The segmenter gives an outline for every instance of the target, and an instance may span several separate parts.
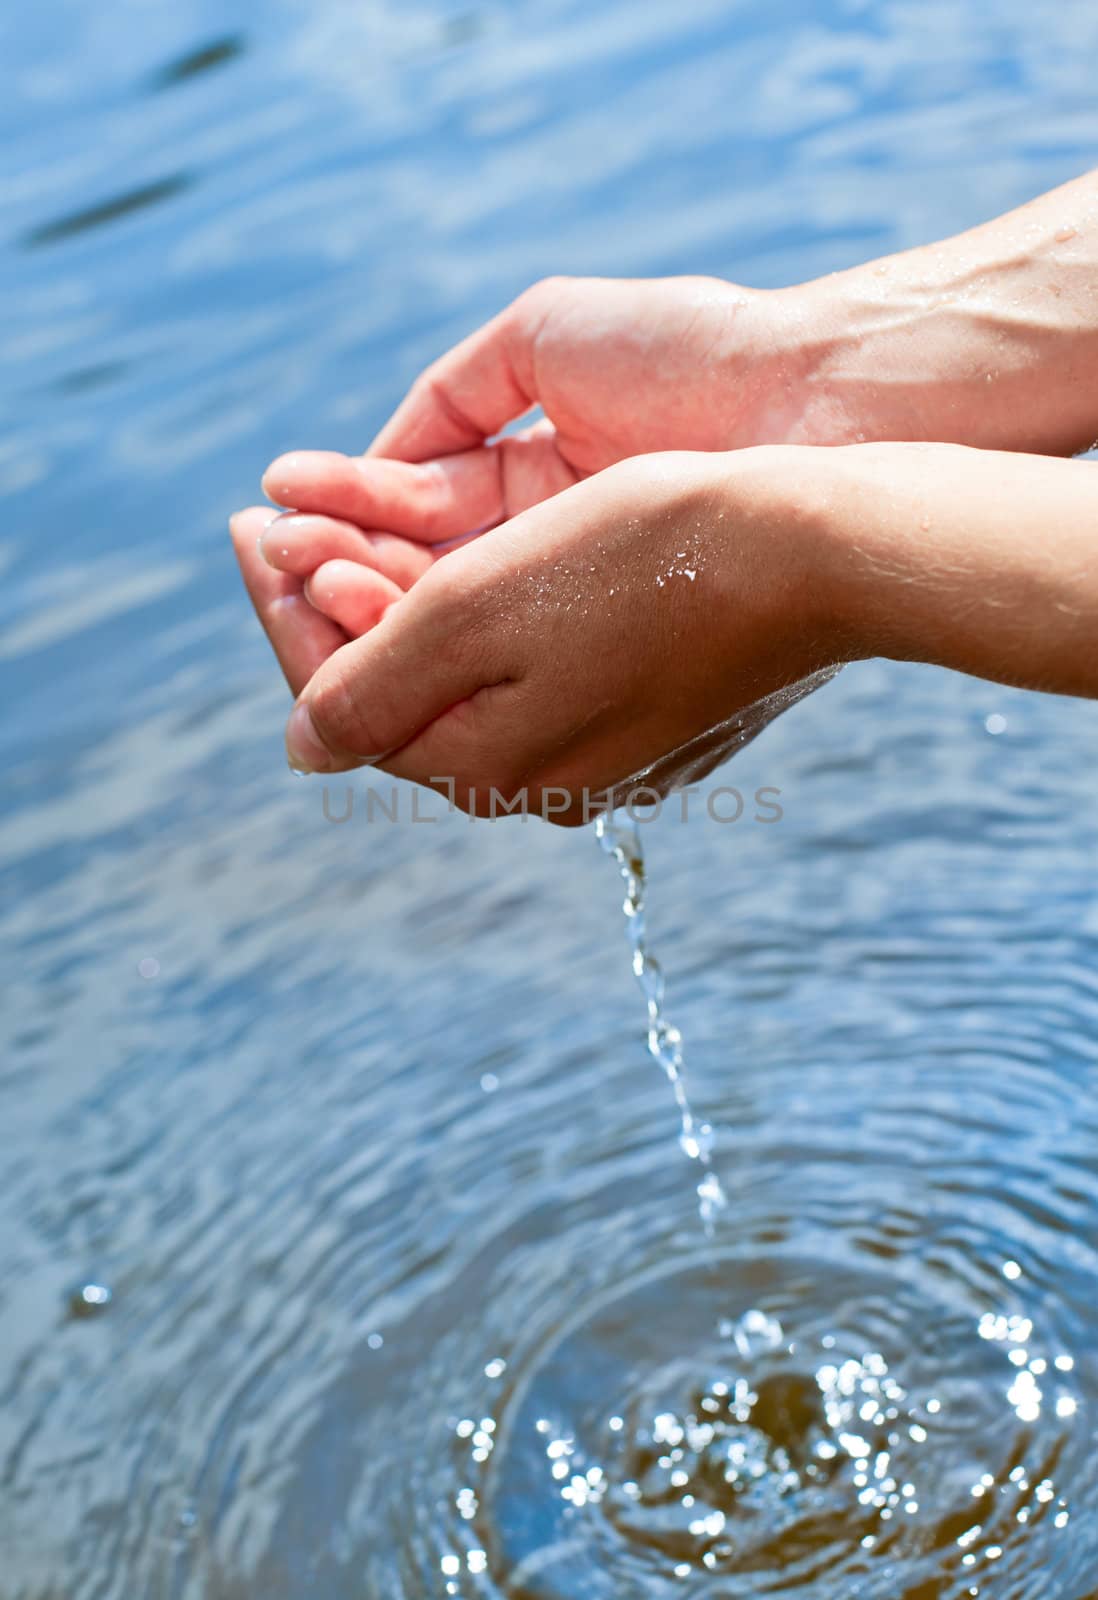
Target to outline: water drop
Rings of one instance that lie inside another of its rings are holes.
[[[86,1319],[102,1314],[111,1303],[113,1297],[111,1289],[105,1285],[93,1282],[87,1282],[74,1291],[70,1297],[69,1304],[70,1315],[77,1318]]]

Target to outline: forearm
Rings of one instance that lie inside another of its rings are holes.
[[[834,444],[865,439],[944,440],[996,449],[1071,456],[1098,440],[1098,175],[1095,171],[999,219],[939,244],[913,250],[777,294],[790,326],[790,381],[801,394],[801,416],[792,436],[797,442]]]
[[[784,462],[784,480],[803,485],[794,491],[822,630],[832,630],[841,654],[925,661],[1021,687],[1098,698],[1098,468],[1090,463],[978,451],[947,445],[900,444],[796,452],[798,460]]]

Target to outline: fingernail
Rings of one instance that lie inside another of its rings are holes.
[[[267,539],[272,525],[270,523],[258,536],[256,544],[257,551],[260,557],[271,566],[273,564],[268,553]]]
[[[290,767],[297,772],[310,773],[331,771],[333,767],[333,757],[318,737],[310,713],[304,702],[299,702],[293,709],[287,726],[285,742]]]
[[[294,529],[298,530],[304,527],[307,531],[311,531],[311,522],[316,521],[289,508],[271,516],[257,538],[257,549],[260,556],[271,565],[275,565],[271,560],[269,551],[276,547],[266,542],[285,530],[286,524],[291,523]],[[283,546],[278,546],[283,556],[287,555],[287,549]]]
[[[296,454],[284,454],[271,463],[262,476],[261,483],[264,493],[277,504],[281,501],[287,473],[292,475],[297,468],[298,460]]]

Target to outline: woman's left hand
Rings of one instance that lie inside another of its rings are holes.
[[[744,739],[744,709],[834,663],[841,652],[831,639],[825,591],[813,577],[812,511],[798,500],[788,458],[820,453],[764,448],[727,454],[666,453],[628,460],[576,485],[441,558],[423,552],[410,570],[408,541],[366,536],[348,524],[279,518],[261,540],[284,570],[274,571],[255,546],[267,514],[256,509],[235,519],[234,534],[246,581],[298,700],[286,736],[291,763],[304,771],[337,771],[367,763],[443,792],[462,809],[485,815],[521,808],[567,824],[588,821],[610,792],[635,778],[660,792],[713,766]]]

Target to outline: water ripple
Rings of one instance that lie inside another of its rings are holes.
[[[304,442],[359,449],[424,362],[546,271],[704,271],[781,284],[968,225],[1095,162],[1094,6],[784,0],[780,7],[486,4],[189,0],[188,8],[57,0],[6,25],[5,149],[3,293],[20,312],[0,336],[5,654],[19,677],[5,704],[0,832],[4,1155],[0,1200],[0,1545],[10,1600],[248,1600],[287,1597],[825,1595],[831,1600],[1081,1600],[1098,1569],[1094,1428],[1098,1259],[1096,708],[880,662],[855,666],[739,754],[727,781],[781,788],[781,825],[646,824],[651,925],[729,1210],[707,1248],[665,1084],[650,1065],[621,940],[620,899],[590,841],[523,826],[327,824],[318,791],[280,774],[284,698],[236,584],[223,524],[275,452]]]

